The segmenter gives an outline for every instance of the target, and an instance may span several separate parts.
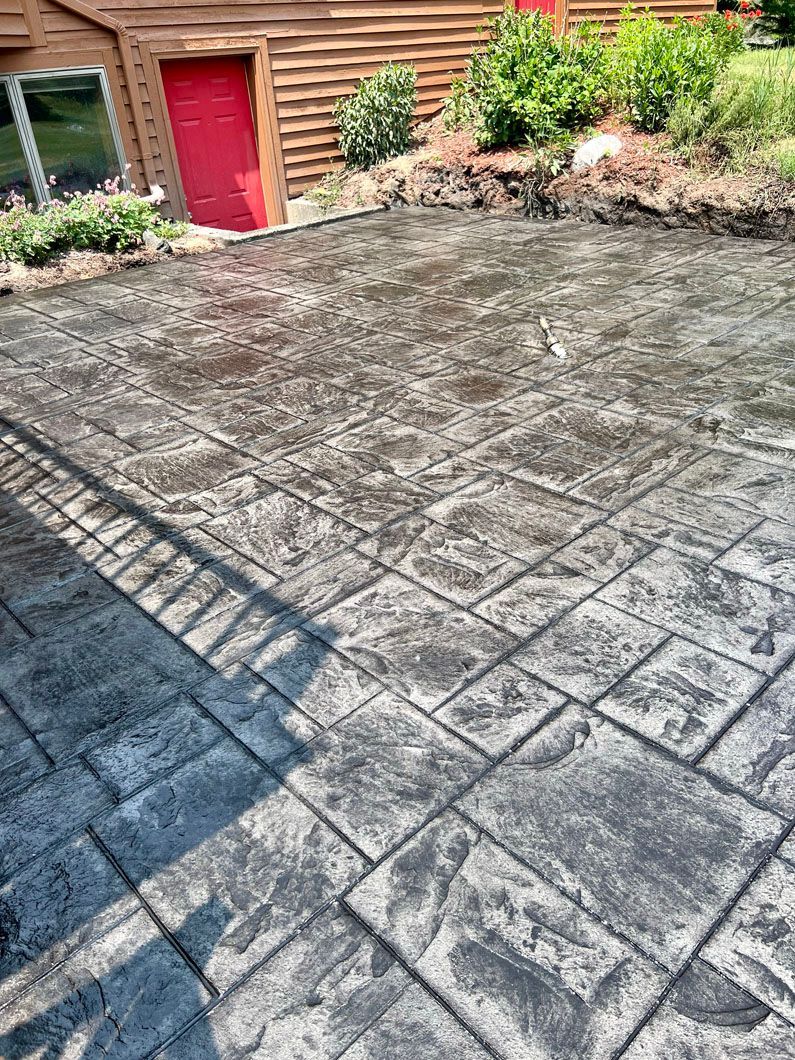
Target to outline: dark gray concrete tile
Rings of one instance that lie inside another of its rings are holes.
[[[631,613],[767,673],[777,672],[795,648],[795,597],[737,575],[660,548],[640,561],[598,592],[599,597]]]
[[[147,710],[200,680],[209,671],[197,658],[125,600],[65,625],[16,649],[0,661],[0,690],[54,760],[62,761],[97,742],[136,713]]]
[[[144,719],[131,724],[115,737],[86,753],[85,757],[91,767],[117,799],[123,799],[159,776],[168,773],[196,754],[218,742],[223,736],[222,730],[195,706],[187,696],[181,695]]]
[[[746,711],[707,754],[702,761],[704,767],[742,789],[755,798],[788,816],[795,814],[795,771],[793,767],[795,752],[795,670],[791,665]]]
[[[162,920],[218,988],[227,988],[356,877],[364,864],[357,854],[300,802],[235,745],[226,740],[117,807],[97,824],[97,833]]]
[[[246,1058],[267,1057],[271,1060],[330,1060],[348,1054],[347,1047],[355,1044],[406,989],[411,979],[392,956],[347,913],[334,906],[265,964],[198,1024],[181,1037],[162,1055],[169,1060],[192,1060],[213,1056]]]
[[[87,572],[81,576],[46,591],[15,606],[15,613],[35,636],[44,633],[65,622],[76,620],[104,605],[119,600],[118,592],[95,572]]]
[[[476,478],[484,474],[484,467],[462,457],[455,456],[429,467],[413,476],[413,480],[437,493],[444,495],[448,494],[471,482]]]
[[[621,723],[635,730],[681,757],[695,760],[765,681],[759,672],[673,636],[600,700],[599,709]]]
[[[140,906],[138,901],[108,860],[88,837],[83,835],[38,858],[11,878],[0,889],[0,905],[3,927],[3,940],[0,949],[0,1007],[12,1001],[33,982],[68,958],[74,951],[99,936]]]
[[[432,397],[450,401],[475,410],[480,410],[512,397],[528,386],[527,382],[510,375],[488,371],[474,366],[461,366],[411,384],[411,388]]]
[[[674,986],[673,990],[623,1055],[629,1060],[671,1060],[675,1057],[686,1057],[690,1060],[758,1060],[762,1057],[772,1060],[788,1060],[795,1052],[795,1030],[759,1001],[701,961],[697,959]]]
[[[519,1057],[611,1057],[668,980],[663,971],[457,815],[449,811],[427,826],[355,888],[347,900],[356,913],[404,959],[498,1054]]]
[[[383,687],[380,682],[343,655],[333,649],[333,629],[328,628],[329,643],[300,629],[284,634],[246,658],[246,664],[304,712],[324,727],[331,725],[376,695]]]
[[[512,662],[523,670],[537,676],[582,702],[591,702],[604,693],[666,638],[665,632],[595,600],[589,600],[580,604],[550,627],[544,630],[512,657]]]
[[[462,808],[480,825],[608,924],[674,971],[686,958],[780,835],[784,822],[654,749],[583,708],[568,707],[461,799]]]
[[[654,436],[661,433],[661,427],[651,420],[638,417],[626,417],[600,409],[568,401],[551,410],[544,412],[533,420],[533,427],[550,435],[556,436],[568,442],[572,442],[621,454],[630,452],[651,441]]]
[[[8,707],[0,699],[0,801],[14,790],[26,785],[49,769],[49,762],[46,756]]]
[[[112,801],[108,791],[81,761],[40,777],[28,786],[0,803],[0,879],[4,879],[17,871],[39,854],[79,830]]]
[[[550,561],[540,564],[475,606],[473,611],[519,637],[526,637],[538,631],[599,588],[599,582],[577,571]]]
[[[368,856],[376,860],[446,805],[483,770],[487,760],[401,699],[386,691],[315,739],[309,747],[276,765],[291,786],[319,809],[349,839]]]
[[[280,577],[295,573],[359,539],[362,531],[282,491],[276,491],[207,523],[205,529],[215,537]]]
[[[432,519],[484,542],[499,550],[531,563],[536,563],[600,521],[600,513],[588,505],[562,497],[533,485],[495,474],[474,482],[451,496],[438,501],[426,509],[426,515]]]
[[[193,697],[260,758],[270,764],[300,748],[322,731],[321,727],[267,683],[242,664],[234,664],[193,690]]]
[[[702,949],[701,954],[705,959],[791,1023],[795,1013],[795,867],[773,857],[729,911],[728,915]]]
[[[50,1054],[64,1056],[111,1055],[132,1060],[157,1048],[204,1006],[211,996],[169,942],[162,936],[148,915],[141,910],[75,954],[33,986],[14,1006],[0,1010],[0,1049],[10,1058]]]
[[[525,569],[524,564],[466,535],[417,515],[403,520],[360,545],[360,549],[380,562],[460,605],[468,606],[490,593]]]
[[[91,565],[113,557],[111,553],[72,522],[60,514],[30,519],[8,528],[0,533],[0,598],[12,607],[83,574]]]
[[[795,593],[795,530],[785,523],[772,520],[766,520],[719,558],[718,566],[791,593]]]
[[[368,532],[373,532],[400,516],[422,507],[436,496],[433,492],[413,482],[384,471],[375,471],[336,488],[317,499],[317,506]]]
[[[493,470],[508,473],[523,466],[559,444],[554,437],[537,429],[532,422],[530,425],[516,424],[463,451],[462,457],[473,461]]]
[[[563,705],[565,697],[542,684],[510,663],[505,663],[497,666],[434,713],[434,717],[465,737],[491,757],[496,757],[507,751],[529,732],[548,720],[556,709]]]
[[[327,610],[319,618],[306,623],[306,628],[374,675],[389,688],[425,709],[432,710],[513,647],[513,638],[497,631],[478,618],[417,587],[396,574],[389,574],[377,582]]]

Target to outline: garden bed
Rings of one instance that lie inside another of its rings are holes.
[[[446,133],[439,118],[418,129],[414,148],[405,155],[368,170],[348,171],[334,178],[339,191],[337,205],[423,205],[506,213],[534,213],[549,216],[571,216],[600,223],[698,229],[716,234],[795,239],[795,185],[767,172],[711,176],[688,166],[670,150],[667,135],[640,133],[612,118],[599,123],[596,131],[616,133],[625,145],[620,153],[576,174],[567,169],[556,177],[540,179],[530,153],[511,149],[485,151],[478,148],[469,132]]]

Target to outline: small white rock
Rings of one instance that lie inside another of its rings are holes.
[[[577,172],[592,166],[604,158],[614,156],[622,149],[623,144],[619,137],[609,134],[602,134],[589,139],[578,148],[574,154],[571,167],[573,172]]]

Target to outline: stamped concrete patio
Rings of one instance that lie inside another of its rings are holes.
[[[545,1059],[771,1060],[795,1056],[795,840],[786,838],[795,808],[795,470],[792,389],[795,354],[795,253],[790,245],[415,210],[353,220],[8,301],[0,309],[2,395],[0,577],[0,1056],[306,1060],[465,1060],[490,1057]],[[548,316],[568,358],[546,355],[538,315]]]

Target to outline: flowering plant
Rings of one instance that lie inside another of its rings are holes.
[[[68,192],[40,206],[31,205],[16,191],[8,195],[0,210],[0,259],[14,260],[27,265],[41,265],[57,254],[72,250],[93,250],[109,252],[123,252],[140,245],[145,231],[154,230],[163,238],[172,238],[184,232],[186,226],[164,220],[150,203],[138,197],[134,190],[121,190],[120,178],[106,181],[91,192]],[[57,182],[51,176],[48,183],[52,187]]]

